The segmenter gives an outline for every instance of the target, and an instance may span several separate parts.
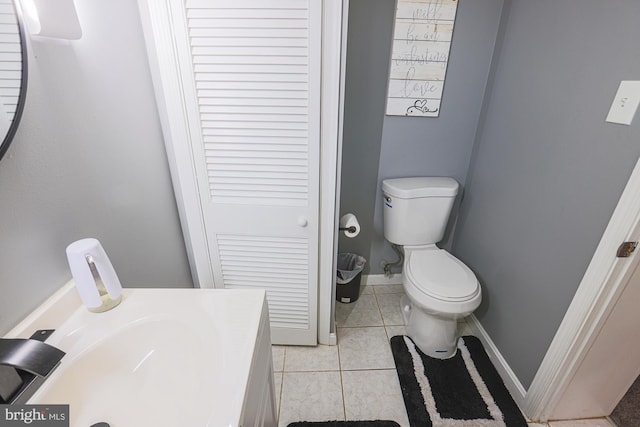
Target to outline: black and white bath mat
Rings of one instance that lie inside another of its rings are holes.
[[[404,399],[411,427],[528,427],[525,420],[488,357],[478,338],[471,336],[462,337],[459,341],[457,354],[449,359],[436,359],[423,354],[408,336],[393,336],[391,340],[391,346]]]
[[[396,422],[392,421],[377,420],[375,421],[337,421],[315,422],[300,422],[290,423],[287,427],[401,427]]]

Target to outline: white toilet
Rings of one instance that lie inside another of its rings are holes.
[[[481,289],[473,272],[462,262],[446,251],[437,247],[436,243],[442,239],[459,186],[454,179],[446,177],[413,177],[384,180],[382,186],[384,197],[384,235],[389,242],[404,246],[404,258],[402,280],[406,296],[401,303],[408,334],[419,348],[428,356],[445,359],[455,355],[458,341],[457,320],[470,315],[481,303]]]

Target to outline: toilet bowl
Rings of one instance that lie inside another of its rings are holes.
[[[464,263],[436,245],[442,239],[459,186],[454,179],[446,177],[413,177],[389,179],[383,181],[384,204],[383,209],[385,238],[392,243],[403,246],[404,256],[402,279],[406,296],[402,298],[401,307],[408,334],[422,352],[429,356],[442,359],[456,355],[458,338],[457,321],[471,314],[481,303],[481,289],[475,275]]]
[[[472,313],[481,303],[481,289],[474,274],[466,265],[449,253],[433,245],[405,247],[405,256],[402,279],[406,297],[400,302],[408,334],[424,354],[438,358],[449,358],[456,354],[458,337],[457,322]]]

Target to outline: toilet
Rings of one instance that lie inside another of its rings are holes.
[[[481,288],[473,272],[462,262],[436,245],[443,237],[459,186],[452,177],[409,177],[383,180],[382,187],[384,198],[384,237],[390,242],[404,247],[404,257],[402,279],[405,295],[400,302],[408,334],[422,352],[431,357],[442,359],[453,357],[456,353],[458,340],[457,321],[469,315],[481,304]]]

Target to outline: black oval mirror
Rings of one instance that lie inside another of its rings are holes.
[[[6,152],[17,130],[24,106],[26,96],[27,78],[27,68],[26,45],[24,29],[21,13],[17,0],[0,0],[0,142],[0,160]]]

